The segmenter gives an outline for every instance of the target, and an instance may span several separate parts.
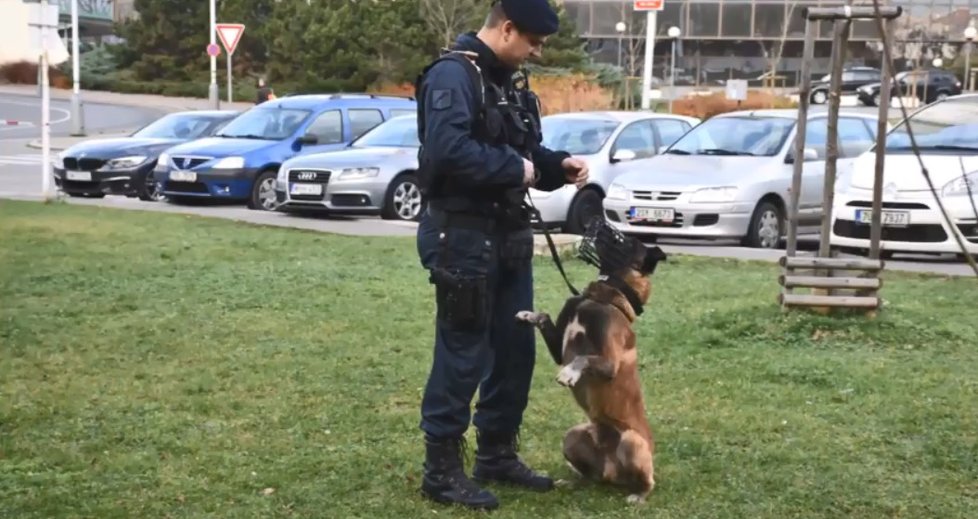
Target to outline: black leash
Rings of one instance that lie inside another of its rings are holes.
[[[554,243],[547,229],[546,223],[543,221],[542,216],[538,209],[533,205],[532,198],[528,190],[527,197],[531,203],[526,206],[531,215],[535,215],[541,226],[549,247],[553,260],[569,289],[572,294],[576,296],[580,295],[579,291],[571,284],[565,272]]]

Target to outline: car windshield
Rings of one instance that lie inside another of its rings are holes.
[[[794,118],[753,116],[713,117],[696,126],[673,144],[665,153],[671,154],[690,155],[770,156],[777,155],[795,124]]]
[[[978,96],[969,96],[930,105],[909,117],[909,133],[907,122],[902,122],[893,129],[887,137],[886,152],[901,153],[912,153],[910,133],[911,131],[918,147],[925,151],[932,152],[946,151],[952,153],[978,154]]]
[[[218,137],[262,139],[271,140],[280,140],[285,139],[294,134],[296,130],[311,114],[308,110],[256,107],[242,114],[230,122],[221,131],[216,134]]]
[[[200,115],[188,114],[169,114],[153,122],[134,133],[132,137],[142,138],[185,139],[191,140],[204,136],[218,124],[226,119]]]
[[[562,150],[575,155],[584,155],[595,154],[600,150],[619,124],[617,121],[607,119],[567,117],[544,117],[541,122],[543,137],[543,145],[548,148],[556,150]]]
[[[399,116],[382,123],[365,133],[349,146],[358,148],[369,147],[420,147],[417,128],[417,116]]]

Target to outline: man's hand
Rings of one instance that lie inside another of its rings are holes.
[[[567,157],[560,163],[565,172],[565,177],[568,183],[574,183],[579,189],[587,183],[589,170],[587,165],[583,160],[573,157]]]
[[[535,171],[535,167],[532,161],[525,159],[524,157],[523,162],[524,168],[523,187],[530,187],[534,185],[536,180]]]

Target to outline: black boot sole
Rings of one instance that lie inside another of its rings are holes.
[[[422,488],[420,491],[421,496],[426,499],[443,505],[451,505],[473,510],[480,510],[489,511],[497,509],[499,505],[498,501],[494,503],[476,504],[472,504],[454,500],[437,494],[430,493]]]

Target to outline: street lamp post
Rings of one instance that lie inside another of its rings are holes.
[[[676,62],[676,48],[678,39],[681,34],[680,28],[676,26],[673,26],[668,29],[667,34],[672,40],[670,84],[671,89],[669,101],[669,110],[672,114],[673,106],[673,101],[676,96],[675,74]]]
[[[78,0],[72,0],[71,4],[72,44],[72,52],[73,92],[71,98],[71,135],[76,136],[81,136],[85,135],[84,129],[83,108],[80,90],[79,39]]]
[[[214,109],[219,109],[220,104],[218,91],[216,65],[216,56],[210,55],[210,72],[209,101]],[[209,41],[211,45],[215,45],[216,19],[216,8],[215,4],[216,0],[209,0],[210,19],[209,24]]]
[[[971,79],[971,49],[973,42],[978,36],[978,30],[973,25],[966,28],[964,32],[964,36],[966,40],[965,49],[965,75],[964,79],[965,89],[969,91],[974,89]]]
[[[623,22],[619,22],[615,25],[615,29],[618,34],[618,67],[621,68],[622,66],[622,55],[623,35],[627,28],[626,24],[622,21]]]

